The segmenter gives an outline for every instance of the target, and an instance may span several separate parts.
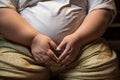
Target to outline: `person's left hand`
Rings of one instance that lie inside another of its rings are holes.
[[[59,57],[59,63],[57,64],[60,64],[62,66],[66,66],[70,64],[71,62],[75,60],[80,53],[79,53],[81,45],[81,43],[79,41],[77,36],[73,34],[72,34],[70,35],[69,35],[65,37],[64,38],[59,45],[58,44],[57,50],[63,50],[63,51]]]

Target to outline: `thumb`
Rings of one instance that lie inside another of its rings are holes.
[[[57,46],[57,45],[54,41],[50,41],[50,47],[55,50],[56,50]]]
[[[61,51],[63,51],[65,48],[66,44],[63,40],[58,46],[56,49],[56,50]]]

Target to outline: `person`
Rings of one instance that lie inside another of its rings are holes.
[[[116,14],[116,10],[115,5],[113,0],[0,0],[0,34],[1,32],[0,39],[0,79],[3,80],[50,80],[51,77],[57,76],[59,80],[119,80],[119,74],[118,60],[115,52],[110,48],[105,39],[101,37],[104,33],[107,28],[112,22]]]

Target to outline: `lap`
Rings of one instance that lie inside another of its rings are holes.
[[[79,58],[75,61],[68,66],[70,67],[66,67],[65,71],[60,73],[62,79],[60,80],[119,80],[120,78],[118,79],[117,79],[119,75],[118,60],[115,52],[109,48],[105,41],[106,40],[100,39],[97,40],[87,45],[82,48],[80,54],[81,54]],[[67,70],[68,68],[68,72]]]
[[[49,71],[43,66],[41,66],[38,64],[36,62],[33,58],[31,54],[29,49],[25,47],[24,46],[9,42],[10,41],[4,40],[1,36],[0,38],[0,76],[3,77],[9,78],[9,80],[10,80],[10,78],[19,80],[19,79],[26,80],[48,80],[49,76]]]
[[[82,48],[80,52],[80,56],[72,63],[66,67],[62,67],[56,66],[50,67],[51,70],[59,74],[61,80],[100,80],[98,79],[105,80],[120,80],[118,79],[114,79],[117,78],[117,74],[119,73],[118,64],[118,62],[116,54],[113,50],[111,50],[103,39],[99,39],[97,40],[92,42],[86,45]],[[24,46],[9,42],[0,36],[0,76],[5,77],[9,77],[9,80],[10,80],[10,78],[18,80],[49,80],[50,75],[49,72],[45,67],[38,64],[36,62],[33,58],[31,54],[29,49],[25,47]]]

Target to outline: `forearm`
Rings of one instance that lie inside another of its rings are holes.
[[[15,11],[11,9],[5,8],[0,8],[0,33],[6,38],[12,41],[14,41],[24,45],[30,46],[30,45],[32,41],[32,40],[35,36],[36,34],[37,36],[38,32],[32,28],[30,24],[29,24]]]
[[[93,11],[87,15],[83,22],[76,32],[74,32],[74,34],[79,41],[80,41],[81,45],[83,45],[92,41],[102,36],[104,33],[111,20],[111,15],[109,11],[105,10],[97,10]]]

